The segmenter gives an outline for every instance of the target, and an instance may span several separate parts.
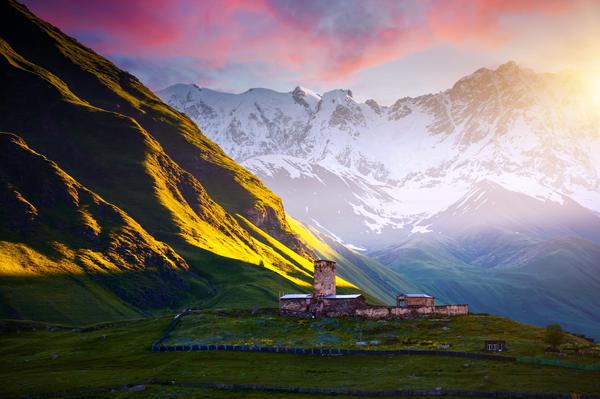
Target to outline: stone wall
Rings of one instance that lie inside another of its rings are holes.
[[[356,310],[355,315],[361,317],[372,319],[378,319],[389,318],[391,313],[391,309],[398,309],[400,308],[395,308],[380,306],[368,306],[363,308]]]
[[[396,308],[391,308],[391,316],[394,318],[399,318],[416,317],[420,316],[427,315],[427,312],[424,313],[422,308],[414,308],[398,307],[394,307]]]
[[[309,317],[313,316],[318,317],[328,317],[351,316],[355,315],[357,310],[367,306],[363,296],[356,298],[339,298],[335,299],[331,298],[296,298],[280,299],[279,304],[280,314],[284,316],[288,316]]]
[[[403,300],[405,301],[405,306],[408,307],[415,307],[434,306],[434,298],[432,297],[407,297]]]
[[[451,316],[464,315],[468,315],[468,304],[454,304],[456,305],[451,305],[435,306],[435,314],[438,315]]]
[[[302,298],[294,298],[292,299],[280,299],[279,302],[280,314],[284,316],[311,316],[310,305],[310,299]]]
[[[356,310],[355,315],[361,317],[372,319],[390,319],[413,318],[431,316],[451,316],[464,315],[468,314],[468,305],[445,305],[441,306],[406,307],[365,306]]]
[[[320,316],[334,317],[343,316],[350,316],[355,315],[356,311],[366,306],[365,299],[361,296],[362,297],[355,298],[333,299],[323,298],[322,301],[323,306],[321,311]]]
[[[362,296],[358,298],[330,299],[326,298],[310,299],[302,298],[284,299],[280,299],[280,315],[287,316],[312,317],[310,316],[323,317],[356,316],[371,319],[391,319],[414,318],[432,316],[441,316],[448,317],[468,314],[468,305],[464,304],[456,305],[427,306],[419,307],[400,307],[372,306],[367,304]]]

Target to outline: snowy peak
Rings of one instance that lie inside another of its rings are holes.
[[[446,211],[449,212],[454,216],[460,215],[471,214],[485,206],[489,208],[495,208],[502,203],[502,200],[508,198],[510,192],[499,185],[489,180],[484,180],[479,182],[460,199]]]
[[[485,231],[501,231],[505,234],[514,235],[526,235],[532,237],[547,239],[562,237],[576,237],[583,238],[600,243],[600,217],[571,199],[558,193],[554,196],[556,200],[535,198],[520,192],[512,191],[492,181],[486,180],[478,183],[461,198],[445,210],[420,223],[433,231],[453,237]]]
[[[476,184],[462,197],[445,211],[443,212],[457,218],[465,215],[473,219],[473,222],[477,223],[499,216],[504,216],[520,212],[527,213],[527,208],[531,206],[535,207],[537,203],[544,203],[548,201],[533,198],[525,194],[509,190],[494,182],[486,179]],[[520,210],[515,208],[517,207],[523,208]]]
[[[295,102],[309,109],[313,112],[316,111],[317,107],[321,100],[321,96],[311,90],[307,89],[303,87],[297,86],[291,93],[293,98]]]
[[[523,68],[519,67],[515,61],[509,60],[509,61],[499,66],[496,70],[497,73],[502,74],[513,74],[518,73],[523,70],[521,69]]]
[[[384,109],[384,108],[377,103],[374,99],[369,99],[365,101],[365,104],[369,106],[376,114],[381,115]]]
[[[322,98],[331,100],[335,99],[342,100],[346,98],[353,99],[353,94],[351,90],[347,89],[336,89],[324,93]]]
[[[320,109],[334,108],[338,105],[357,106],[358,104],[354,99],[350,90],[338,89],[326,92],[322,95],[322,101],[324,106]]]
[[[558,82],[560,78],[538,74],[531,70],[520,67],[515,62],[509,62],[500,66],[495,70],[483,68],[461,79],[449,90],[445,94],[450,100],[455,109],[452,114],[459,114],[466,111],[470,115],[478,111],[486,123],[497,123],[503,116],[508,120],[514,118],[514,111],[525,112],[540,103],[559,102],[560,100],[552,89],[552,83]],[[563,95],[570,95],[565,90],[561,90]]]
[[[529,79],[534,79],[542,77],[530,69],[521,67],[513,61],[508,61],[495,69],[481,68],[473,73],[462,78],[457,81],[451,90],[459,87],[463,87],[467,86],[472,88],[475,86],[485,86],[490,82],[498,82],[513,83]]]

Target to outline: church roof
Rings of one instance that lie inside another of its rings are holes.
[[[354,299],[358,298],[362,296],[362,294],[355,294],[339,295],[335,295],[332,294],[324,296],[325,299]],[[312,298],[312,294],[288,294],[281,296],[280,299],[307,299]]]
[[[308,299],[312,297],[312,295],[310,294],[287,294],[282,296],[281,295],[280,299]]]

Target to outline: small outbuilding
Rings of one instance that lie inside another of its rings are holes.
[[[397,307],[406,307],[410,308],[413,307],[417,307],[434,306],[435,298],[429,295],[425,294],[399,294],[397,297]]]

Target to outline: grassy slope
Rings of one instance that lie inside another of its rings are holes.
[[[265,269],[252,267],[242,262],[224,258],[186,243],[183,239],[176,243],[178,249],[189,261],[184,260],[168,246],[155,240],[126,214],[83,187],[52,162],[30,149],[23,140],[14,135],[0,133],[0,146],[3,156],[0,160],[0,195],[3,200],[1,233],[5,241],[0,242],[0,263],[2,267],[0,313],[3,317],[28,318],[77,324],[132,317],[141,314],[141,309],[155,308],[182,303],[198,306],[239,307],[272,306],[277,291],[297,289],[295,285]]]
[[[4,316],[27,318],[43,315],[46,320],[91,322],[113,318],[131,317],[140,313],[134,307],[162,307],[173,303],[176,298],[168,294],[186,286],[177,274],[188,270],[187,263],[168,246],[155,240],[130,217],[79,184],[54,163],[32,150],[18,136],[0,133],[0,196],[2,200],[0,234],[6,241],[0,241],[1,286],[3,295],[0,311]]]
[[[15,231],[4,221],[0,229],[1,256],[19,265],[31,262],[28,274],[2,267],[0,271],[0,310],[4,316],[75,322],[89,322],[129,317],[163,306],[175,307],[190,303],[207,306],[273,306],[279,292],[307,291],[310,287],[312,266],[308,260],[315,252],[298,238],[287,220],[280,200],[253,175],[238,165],[202,134],[186,116],[165,105],[134,77],[29,13],[25,7],[8,0],[0,5],[0,74],[4,89],[0,100],[0,130],[16,133],[30,151],[53,163],[79,187],[128,217],[137,236],[130,244],[135,247],[158,247],[174,256],[183,255],[185,267],[174,267],[176,286],[163,285],[156,277],[172,273],[164,268],[148,280],[138,279],[137,259],[131,258],[115,267],[104,265],[100,255],[109,246],[111,229],[105,226],[94,242],[79,242],[75,236],[80,233],[60,234],[60,225],[83,226],[107,222],[95,214],[88,223],[82,220],[86,206],[64,213],[59,201],[49,206],[39,206],[42,201],[30,189],[23,201],[41,212],[40,224],[44,234],[29,234],[19,227]],[[14,201],[14,187],[21,191],[18,174],[4,174],[9,194],[3,201]],[[51,185],[35,166],[23,161],[14,168],[30,169],[39,186]],[[364,286],[372,296],[381,298],[385,291],[372,282]],[[113,270],[108,276],[91,272],[99,267]],[[10,210],[25,218],[27,206]],[[366,282],[358,273],[347,274],[358,283]],[[354,285],[340,279],[340,285],[351,289]],[[35,306],[43,298],[48,299],[46,306]],[[96,253],[91,260],[81,254]],[[56,272],[44,272],[46,265]],[[55,227],[48,226],[49,215]],[[61,269],[57,264],[69,264]]]
[[[117,324],[90,330],[63,330],[51,331],[39,326],[37,331],[25,332],[28,327],[22,321],[19,325],[20,332],[15,332],[15,324],[9,322],[11,332],[0,333],[0,356],[3,364],[0,375],[4,382],[0,388],[0,396],[6,397],[35,394],[42,395],[55,391],[69,391],[75,396],[90,397],[86,392],[91,388],[143,383],[153,378],[176,382],[173,390],[151,386],[146,394],[137,394],[142,397],[182,391],[190,395],[197,391],[180,388],[178,384],[195,383],[260,383],[282,386],[346,387],[378,390],[392,388],[432,389],[438,387],[461,389],[560,392],[574,391],[600,394],[597,383],[600,373],[560,368],[496,362],[421,356],[358,356],[330,357],[251,353],[200,352],[178,353],[150,353],[148,344],[160,335],[169,321],[168,317]],[[511,332],[524,337],[532,335],[526,326],[517,326],[505,321],[493,319],[490,323],[511,327]],[[455,325],[454,335],[467,334],[472,325],[460,332]],[[205,390],[198,390],[200,394],[210,394]],[[276,398],[286,395],[271,395]]]
[[[284,399],[332,398],[331,394],[322,396],[311,394],[287,393],[259,391],[254,392],[252,391],[241,390],[237,391],[223,390],[212,388],[185,386],[175,386],[161,385],[159,386],[148,386],[143,393],[145,398],[162,398],[170,396],[176,397],[180,399],[219,398],[229,399],[233,397],[241,397],[251,399],[261,399],[265,398]],[[136,398],[140,397],[140,393],[123,392],[117,397],[122,398],[127,398],[131,397]],[[88,397],[97,398],[114,398],[115,392],[95,395]],[[420,397],[423,399],[432,399],[435,397]],[[362,398],[373,399],[373,397],[361,396]],[[408,399],[404,397],[394,397],[397,399]],[[347,398],[343,396],[335,396],[338,398]],[[454,397],[445,397],[449,399],[457,399]]]
[[[516,322],[506,318],[486,315],[471,315],[451,318],[377,321],[352,318],[302,319],[281,317],[275,312],[266,311],[254,314],[237,311],[202,311],[185,316],[165,344],[217,344],[302,347],[360,348],[355,342],[362,341],[377,341],[376,345],[366,346],[371,349],[437,349],[445,345],[450,345],[449,350],[473,352],[483,352],[484,340],[503,340],[507,342],[508,354],[512,356],[546,356],[544,339],[545,329]],[[566,335],[562,353],[558,358],[565,360],[600,363],[600,347],[576,336]],[[582,350],[586,353],[574,353],[576,349]]]
[[[600,310],[598,301],[589,301],[589,298],[598,298],[598,259],[600,255],[598,246],[585,240],[565,238],[545,243],[529,252],[514,266],[482,271],[480,267],[472,266],[463,262],[457,249],[439,242],[413,240],[391,251],[376,254],[377,259],[405,276],[413,282],[442,301],[449,303],[468,303],[473,310],[503,315],[543,326],[555,322],[572,331],[600,338]]]

